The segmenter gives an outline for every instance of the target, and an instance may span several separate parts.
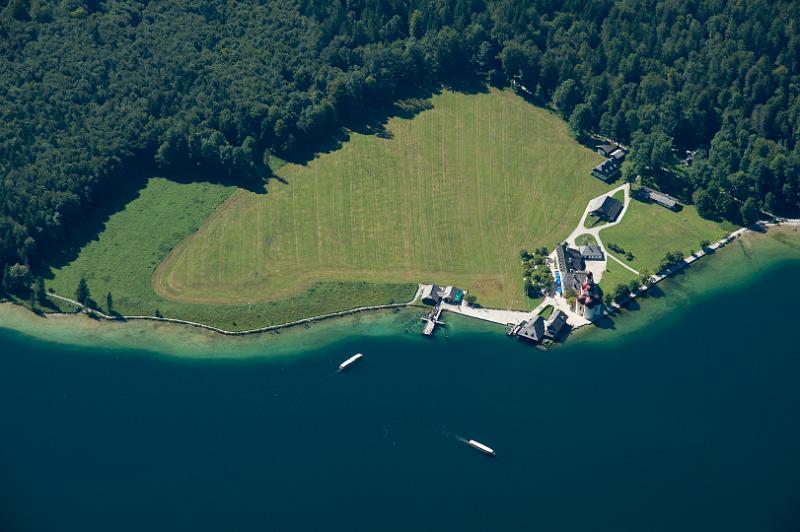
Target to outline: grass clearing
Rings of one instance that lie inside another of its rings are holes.
[[[681,251],[688,256],[692,250],[696,251],[700,249],[700,242],[704,239],[714,242],[736,228],[729,223],[718,223],[700,218],[694,206],[684,206],[680,212],[674,212],[655,204],[648,204],[633,199],[624,217],[620,223],[601,232],[601,237],[607,248],[611,242],[634,254],[634,261],[627,261],[624,256],[614,255],[638,271],[645,269],[655,272],[661,260],[667,251]]]
[[[613,293],[615,287],[620,284],[627,284],[632,280],[636,278],[635,274],[620,265],[613,260],[609,259],[606,263],[606,268],[600,280],[599,284],[604,293]]]
[[[171,301],[157,294],[152,288],[152,272],[168,252],[186,236],[196,231],[211,213],[234,192],[235,188],[209,183],[178,183],[161,178],[152,178],[136,198],[108,219],[99,235],[81,249],[78,257],[67,265],[53,270],[54,278],[46,283],[61,295],[72,297],[81,275],[86,278],[93,297],[103,310],[107,310],[105,295],[111,291],[116,313],[153,315],[158,308],[164,316],[198,321],[229,329],[243,329],[290,321],[299,318],[365,305],[404,301],[411,298],[417,286],[408,284],[318,283],[299,296],[266,304],[206,305]]]
[[[456,285],[470,290],[484,307],[529,308],[533,303],[525,297],[519,272],[518,250],[554,245],[570,232],[589,200],[610,188],[588,174],[601,157],[576,143],[568,134],[564,122],[553,114],[530,105],[512,92],[495,90],[474,95],[446,92],[432,98],[432,108],[410,118],[391,118],[386,126],[389,135],[377,136],[354,133],[341,149],[321,156],[304,165],[287,164],[276,171],[284,182],[271,181],[267,195],[238,190],[200,229],[177,246],[157,270],[153,283],[158,293],[175,303],[238,303],[279,300],[298,296],[318,282],[337,283],[369,282],[377,284],[431,282]]]

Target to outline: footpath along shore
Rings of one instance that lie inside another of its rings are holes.
[[[122,321],[143,320],[177,324],[200,328],[229,336],[241,336],[269,332],[337,317],[341,317],[363,312],[407,307],[416,304],[421,295],[423,285],[420,284],[413,298],[409,302],[359,307],[310,317],[279,324],[240,331],[230,331],[203,323],[180,319],[143,315],[107,315],[97,310],[90,309],[74,300],[51,292],[48,296],[70,304],[97,318],[110,321]],[[783,226],[800,226],[800,219],[791,219],[777,218],[775,222],[759,222],[752,228],[741,228],[729,234],[706,248],[691,255],[662,274],[652,276],[649,284],[636,290],[620,304],[612,302],[597,319],[619,312],[628,300],[634,299],[656,284],[673,275],[701,258],[711,254],[715,251],[722,248],[745,233],[766,230],[770,227]],[[444,310],[470,317],[503,325],[516,324],[537,315],[544,307],[551,305],[560,308],[559,302],[552,298],[548,298],[531,311],[523,311],[507,309],[476,308],[465,305],[443,305]],[[592,324],[587,320],[572,320],[573,330]]]
[[[406,307],[414,304],[421,295],[422,285],[418,285],[417,290],[412,300],[405,303],[399,303],[361,307],[314,316],[280,324],[240,331],[231,331],[198,322],[173,318],[143,315],[107,315],[95,309],[91,309],[75,300],[50,292],[48,296],[75,306],[84,312],[100,319],[111,321],[120,321],[145,320],[185,325],[204,329],[225,335],[234,336],[241,336],[262,333],[337,317],[341,317],[362,312]]]
[[[625,304],[643,294],[650,288],[685,268],[703,257],[707,256],[724,247],[746,233],[767,231],[770,227],[789,226],[800,226],[800,219],[776,218],[776,222],[757,222],[752,228],[744,227],[732,232],[726,236],[684,259],[661,274],[651,276],[649,283],[632,292],[622,303],[612,302],[610,306],[606,306],[603,313],[598,319],[618,312],[624,308]],[[590,324],[586,323],[574,328]]]

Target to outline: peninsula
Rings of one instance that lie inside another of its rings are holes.
[[[42,313],[83,311],[115,319],[151,319],[192,324],[227,333],[262,331],[365,310],[420,304],[423,290],[434,305],[432,333],[441,310],[492,319],[537,339],[594,321],[661,276],[702,255],[740,228],[800,213],[800,163],[794,129],[799,101],[792,24],[760,38],[763,29],[793,14],[781,5],[680,7],[672,18],[610,2],[594,12],[556,6],[519,5],[516,15],[492,1],[438,10],[426,5],[351,6],[328,10],[313,3],[245,2],[159,7],[124,1],[53,8],[17,1],[4,6],[3,47],[9,90],[0,95],[7,126],[0,137],[0,294]],[[721,19],[737,21],[742,33],[724,36],[731,49],[719,49]],[[723,66],[734,55],[738,69]],[[658,38],[643,39],[645,26]]]

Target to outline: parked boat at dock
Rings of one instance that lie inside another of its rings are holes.
[[[357,354],[349,358],[343,362],[339,365],[339,369],[342,370],[346,369],[359,360],[363,357],[363,353],[357,353]]]
[[[472,447],[488,455],[492,456],[496,455],[495,451],[491,448],[475,440],[470,440],[466,443]]]

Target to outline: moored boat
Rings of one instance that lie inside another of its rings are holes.
[[[357,353],[357,354],[349,358],[343,362],[339,365],[339,369],[342,370],[346,369],[359,360],[363,357],[363,354],[359,353]]]
[[[491,448],[475,440],[470,440],[466,443],[472,447],[488,455],[492,456],[496,455],[495,451]]]

